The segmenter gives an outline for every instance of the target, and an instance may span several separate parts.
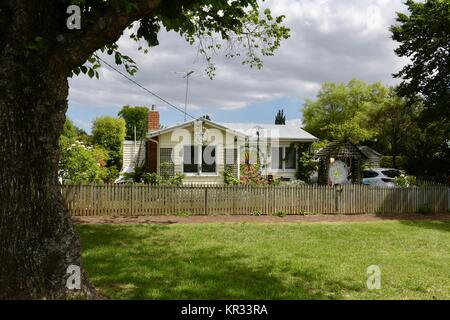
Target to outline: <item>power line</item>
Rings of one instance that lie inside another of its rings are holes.
[[[193,119],[197,119],[195,117],[178,107],[158,95],[158,94],[154,93],[137,82],[104,60],[97,55],[95,54],[93,55],[99,60],[118,73],[131,82],[139,87],[165,103],[186,115],[187,115]]]

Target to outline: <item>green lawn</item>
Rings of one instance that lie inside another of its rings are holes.
[[[381,299],[417,299],[450,298],[450,222],[430,221],[389,221],[385,222],[292,224],[251,224],[245,223],[223,224],[147,225],[135,226],[87,225],[78,226],[82,240],[84,261],[89,277],[100,293],[108,298],[121,299]],[[382,268],[381,290],[368,290],[366,286],[366,267],[374,264]]]

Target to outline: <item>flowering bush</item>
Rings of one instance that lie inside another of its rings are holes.
[[[95,149],[86,145],[79,141],[75,141],[69,145],[61,146],[61,154],[59,166],[60,177],[61,177],[63,181],[77,183],[84,183],[93,182],[97,183],[103,181],[102,177],[104,176],[102,167],[97,157],[98,153],[93,151]]]
[[[416,184],[416,178],[413,176],[407,176],[403,174],[399,175],[401,176],[396,177],[393,181],[394,184],[399,187],[405,188],[410,187]]]

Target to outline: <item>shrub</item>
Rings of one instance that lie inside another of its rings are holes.
[[[262,211],[258,209],[259,210],[256,210],[252,212],[251,213],[252,216],[259,216],[263,215]]]
[[[185,177],[185,175],[180,173],[176,173],[174,177],[173,177],[169,180],[169,184],[174,185],[181,186]]]
[[[280,185],[282,181],[279,177],[278,179],[274,179],[271,184],[271,185],[276,186]]]
[[[144,183],[148,184],[157,185],[161,183],[162,182],[162,178],[156,173],[145,173],[143,176]]]
[[[237,185],[241,184],[241,181],[234,176],[231,169],[230,168],[226,168],[223,173],[224,179],[224,183],[227,185]]]
[[[285,217],[287,214],[283,211],[278,211],[276,212],[272,215],[279,217]]]
[[[298,154],[297,169],[296,178],[304,181],[309,182],[312,174],[317,171],[318,167],[317,163],[313,160],[316,149],[315,150],[314,144],[312,145],[304,143],[298,146]]]
[[[118,171],[116,166],[111,166],[113,167],[107,167],[103,168],[102,175],[102,177],[101,177],[104,183],[113,183],[119,176],[119,171]]]
[[[79,183],[98,183],[102,182],[103,173],[103,169],[92,152],[92,147],[86,146],[81,142],[77,141],[64,140],[60,143],[61,151],[59,166],[59,172],[60,176],[64,182]]]
[[[421,204],[419,205],[417,211],[416,209],[416,213],[421,214],[431,214],[435,212],[429,203],[424,203],[426,204]]]
[[[298,214],[302,216],[305,216],[310,214],[306,211],[307,210],[301,209]]]
[[[416,178],[413,176],[407,176],[402,174],[398,177],[396,177],[393,181],[394,184],[399,187],[406,188],[416,185]]]
[[[169,162],[165,161],[167,162],[162,162],[160,165],[160,169],[161,177],[163,180],[168,181],[171,179],[170,166]]]

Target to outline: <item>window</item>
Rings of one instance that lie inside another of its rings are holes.
[[[215,146],[202,146],[202,162],[201,169],[202,173],[215,173],[216,171],[216,153],[215,155],[216,150]]]
[[[296,169],[296,149],[292,147],[286,147],[285,150],[285,169]]]
[[[370,171],[366,170],[367,171],[363,171],[363,178],[373,178],[378,176],[378,173],[374,171]]]
[[[295,148],[287,146],[280,147],[273,147],[271,151],[271,169],[288,170],[295,170],[296,168],[297,157],[296,153],[297,153]]]
[[[174,176],[174,164],[172,159],[172,155],[173,149],[171,148],[160,148],[160,175],[164,177],[168,177],[170,178]]]
[[[184,146],[183,151],[184,152],[183,157],[183,169],[184,173],[198,173],[198,154],[197,149],[199,147],[193,146]]]
[[[216,173],[216,146],[202,146],[201,150],[201,154],[199,154],[199,146],[184,146],[183,151],[183,173],[200,173],[200,169],[202,173]],[[203,157],[202,158],[200,166],[199,156]]]
[[[235,148],[225,148],[224,151],[224,155],[225,155],[224,159],[225,161],[225,165],[232,165],[237,164],[237,149]]]
[[[397,170],[384,170],[386,171],[382,171],[382,175],[383,174],[388,177],[391,178],[395,178],[400,176],[400,172]]]
[[[271,163],[272,161],[271,165],[272,169],[283,169],[283,147],[275,147],[277,148],[272,148]]]

